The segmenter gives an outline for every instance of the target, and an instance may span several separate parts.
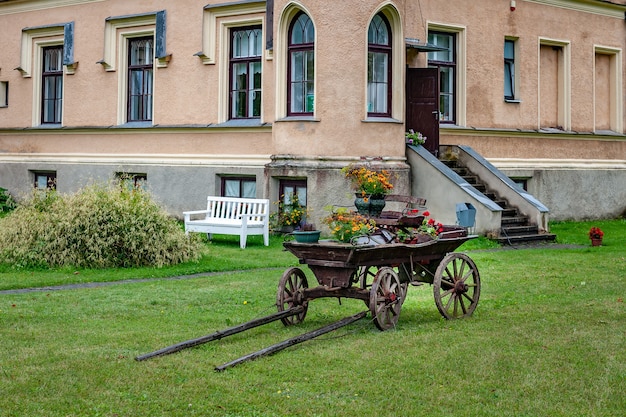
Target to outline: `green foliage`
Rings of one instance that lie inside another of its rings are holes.
[[[160,267],[196,259],[199,255],[198,240],[187,238],[174,219],[170,218],[152,199],[148,193],[138,189],[130,189],[109,184],[89,186],[72,195],[60,195],[54,191],[35,191],[29,200],[6,217],[0,220],[0,263],[9,264],[16,268],[40,268],[70,266],[85,268],[99,268],[153,266]]]
[[[0,217],[11,211],[15,209],[16,205],[15,201],[13,199],[6,189],[0,187]]]
[[[396,328],[380,333],[368,318],[281,352],[217,373],[213,367],[367,309],[359,299],[312,299],[304,322],[288,327],[276,322],[167,356],[137,363],[134,357],[183,341],[196,338],[275,312],[277,284],[284,270],[298,260],[282,250],[276,236],[268,249],[259,238],[242,252],[235,236],[219,236],[210,243],[212,259],[202,266],[208,268],[223,262],[238,270],[256,266],[256,270],[191,276],[186,279],[157,279],[61,291],[28,291],[22,294],[0,293],[0,387],[0,416],[212,416],[267,417],[293,415],[330,416],[478,416],[482,417],[577,416],[611,417],[624,415],[626,383],[625,319],[626,263],[624,252],[626,229],[621,221],[592,222],[605,231],[605,246],[592,248],[587,235],[590,224],[561,223],[550,229],[577,246],[563,249],[561,245],[536,249],[479,250],[468,253],[480,270],[482,286],[480,303],[472,318],[448,321],[441,318],[435,306],[431,285],[410,286]],[[90,280],[109,281],[118,270],[95,270],[66,275],[69,282],[90,274]],[[126,269],[126,278],[147,278],[164,270]],[[52,276],[55,271],[18,271],[0,276]],[[179,275],[199,273],[198,263],[177,266]],[[309,268],[301,265],[311,287],[317,285]],[[488,244],[480,237],[465,244]],[[283,267],[269,269],[270,262]]]

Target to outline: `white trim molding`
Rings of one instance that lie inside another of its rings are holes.
[[[226,17],[234,17],[259,13],[265,14],[266,10],[266,1],[252,0],[254,1],[244,1],[205,6],[203,14],[202,35],[202,50],[194,54],[200,58],[203,64],[207,65],[216,63],[216,50],[224,29],[224,23],[221,23],[222,27],[218,32],[218,19]],[[244,21],[245,18],[240,20]]]
[[[626,8],[622,5],[617,4],[606,1],[580,0],[524,0],[525,2],[538,4],[582,12],[590,13],[608,17],[612,17],[624,20],[624,13]]]

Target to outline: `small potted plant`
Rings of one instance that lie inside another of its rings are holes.
[[[292,231],[292,233],[296,241],[300,243],[317,243],[319,239],[321,231],[316,229],[314,224],[305,222],[301,225],[301,229]]]
[[[415,146],[424,144],[427,139],[426,135],[425,137],[421,132],[416,132],[412,129],[409,129],[409,131],[405,133],[405,140],[406,144],[411,145],[415,145]]]
[[[348,243],[355,237],[367,235],[373,231],[376,225],[375,221],[367,218],[367,217],[356,212],[348,210],[347,208],[341,207],[334,210],[330,208],[331,213],[322,220],[329,228],[332,236],[338,241]]]
[[[590,228],[589,235],[590,240],[591,238],[592,246],[601,246],[604,233],[600,228],[594,226]]]
[[[382,170],[378,171],[369,169],[363,166],[348,165],[341,170],[347,178],[351,180],[355,193],[355,206],[360,214],[378,217],[382,211],[385,205],[385,195],[389,194],[393,188],[391,181],[391,173],[386,170]]]

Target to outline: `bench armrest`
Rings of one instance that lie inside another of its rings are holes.
[[[196,210],[194,211],[187,211],[183,212],[184,217],[185,221],[189,221],[190,220],[192,215],[199,215],[203,214],[208,215],[210,212],[210,210]]]

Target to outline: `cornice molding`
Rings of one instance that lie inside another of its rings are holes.
[[[115,166],[124,165],[159,166],[171,165],[180,166],[212,166],[263,167],[271,161],[271,154],[247,155],[225,154],[221,155],[211,154],[100,154],[78,153],[50,153],[46,154],[18,153],[0,154],[0,163],[46,163],[80,165],[111,165]]]
[[[624,19],[624,14],[626,11],[626,5],[622,5],[605,1],[591,0],[522,0],[529,3],[534,3],[577,11],[622,19]]]
[[[41,0],[25,0],[27,1],[4,2],[0,2],[0,15],[6,15],[55,8],[78,5],[106,1],[104,0],[61,0],[57,1]]]

